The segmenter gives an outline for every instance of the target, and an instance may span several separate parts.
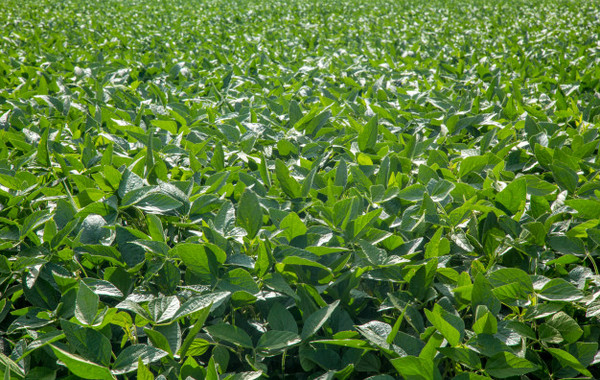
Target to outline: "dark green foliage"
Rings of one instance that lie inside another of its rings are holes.
[[[600,250],[600,65],[600,5],[597,0],[488,1],[362,0],[158,1],[4,0],[0,7],[0,369],[4,379],[136,379],[151,380],[292,378],[307,379],[531,379],[600,378],[600,279],[598,269]]]

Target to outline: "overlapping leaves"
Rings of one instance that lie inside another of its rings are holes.
[[[275,377],[453,379],[598,377],[600,296],[597,262],[600,243],[598,52],[598,3],[575,1],[544,1],[538,4],[422,1],[243,2],[151,1],[5,1],[0,62],[0,364],[6,378],[79,378],[202,379]]]

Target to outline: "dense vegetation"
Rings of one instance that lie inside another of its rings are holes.
[[[600,378],[600,273],[600,178],[600,5],[597,1],[385,0],[314,1],[226,0],[4,0],[0,12],[0,367],[5,379],[254,379],[261,378],[378,379],[529,379]]]

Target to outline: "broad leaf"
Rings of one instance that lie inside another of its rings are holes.
[[[132,372],[136,370],[139,363],[148,364],[156,361],[169,354],[162,350],[143,344],[137,344],[125,348],[118,356],[112,366],[112,373],[117,374],[122,374]]]
[[[306,340],[317,332],[329,319],[339,304],[339,299],[331,304],[324,307],[318,310],[310,315],[305,319],[301,334],[302,340]]]
[[[56,356],[69,370],[69,371],[78,376],[85,379],[104,380],[114,380],[116,379],[108,368],[86,360],[78,356],[63,350],[55,346],[51,345],[52,350]]]
[[[255,237],[262,225],[262,211],[256,194],[250,190],[246,189],[241,197],[238,205],[236,214],[238,223],[248,232],[248,237],[251,239]]]
[[[492,376],[499,378],[506,378],[523,375],[538,369],[538,366],[531,362],[523,358],[518,357],[511,353],[507,352],[501,352],[488,359],[485,367],[485,371]]]
[[[205,326],[204,329],[211,335],[218,340],[223,340],[230,343],[246,348],[252,348],[253,344],[251,339],[249,335],[243,330],[239,327],[224,323],[220,323],[218,324],[209,326]]]
[[[79,289],[77,293],[75,312],[76,318],[83,324],[90,325],[94,323],[96,316],[98,312],[99,300],[99,296],[88,287],[82,280],[79,284]]]

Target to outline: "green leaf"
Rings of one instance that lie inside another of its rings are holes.
[[[173,322],[167,325],[163,324],[154,326],[153,330],[159,333],[166,338],[166,343],[168,344],[168,348],[163,350],[169,353],[174,353],[178,352],[182,344],[182,337],[181,328],[178,322]]]
[[[175,316],[178,311],[180,307],[180,302],[176,296],[169,296],[167,297],[162,297],[156,298],[149,302],[147,306],[149,314],[153,321],[157,323],[165,322],[171,320]]]
[[[436,303],[432,311],[425,309],[425,314],[427,318],[433,325],[448,341],[452,346],[456,346],[462,342],[465,329],[464,321],[459,317],[452,314],[443,309]]]
[[[552,173],[555,181],[560,187],[569,191],[569,193],[574,194],[576,190],[579,181],[577,173],[572,169],[566,165],[560,162],[554,162],[551,166]]]
[[[177,123],[175,121],[169,120],[163,120],[153,119],[155,120],[151,120],[151,124],[156,127],[160,129],[162,129],[171,133],[175,135],[178,133]]]
[[[23,379],[25,375],[22,368],[10,358],[6,356],[2,353],[0,353],[0,365],[4,373],[4,378],[8,377],[10,379],[12,378]]]
[[[554,278],[544,285],[543,289],[537,294],[540,298],[551,301],[562,301],[566,302],[579,300],[584,297],[580,290],[570,283],[560,278]]]
[[[27,346],[26,350],[23,351],[17,361],[21,361],[29,355],[36,350],[40,348],[48,345],[57,341],[65,339],[66,335],[62,331],[58,330],[53,331],[39,335],[37,339],[30,342]],[[0,354],[0,364],[2,364],[3,357]]]
[[[238,204],[237,211],[237,221],[248,233],[248,238],[252,239],[255,237],[262,226],[262,210],[257,197],[255,193],[248,189],[246,189],[242,195]]]
[[[171,320],[174,321],[176,320],[204,310],[208,307],[215,309],[226,301],[230,296],[232,292],[226,291],[216,292],[197,296],[193,296],[183,303],[172,317]]]
[[[146,223],[148,227],[149,234],[153,241],[165,242],[163,225],[159,217],[153,214],[146,214]]]
[[[341,228],[341,229],[345,229],[347,225],[359,215],[360,209],[360,204],[359,200],[355,197],[341,201],[335,203],[333,209],[333,213],[334,221],[335,225]]]
[[[534,196],[546,196],[554,193],[558,190],[557,186],[541,179],[539,177],[532,175],[523,176],[527,184],[527,194]]]
[[[451,192],[455,187],[455,185],[449,181],[445,180],[435,182],[435,185],[431,189],[429,194],[432,200],[436,202],[442,202],[449,196]],[[428,184],[428,188],[430,187]]]
[[[368,262],[372,265],[376,266],[385,264],[387,260],[387,253],[382,249],[378,248],[367,242],[360,240],[359,243],[361,250]]]
[[[206,369],[207,369],[205,380],[219,380],[219,377],[216,363],[215,362],[214,357],[213,355],[210,359]]]
[[[90,325],[94,324],[95,320],[98,310],[99,300],[99,296],[86,285],[82,280],[79,284],[79,288],[78,290],[76,299],[75,316],[82,324]]]
[[[274,330],[284,331],[288,331],[297,334],[298,332],[298,327],[296,322],[292,314],[284,307],[279,303],[274,303],[269,312],[267,319],[270,327]]]
[[[295,237],[304,235],[307,231],[307,227],[302,221],[296,213],[290,212],[280,223],[279,228],[282,229],[289,242],[291,242]]]
[[[292,127],[300,120],[302,119],[303,115],[302,111],[299,105],[296,101],[292,100],[289,105],[289,122]]]
[[[311,107],[310,111],[308,113],[304,114],[300,120],[296,121],[294,125],[293,126],[295,129],[300,131],[306,129],[305,125],[309,122],[314,119],[317,114],[323,110],[319,107],[318,106],[314,107]]]
[[[130,268],[134,268],[145,260],[145,253],[144,248],[132,242],[142,239],[146,241],[147,237],[141,231],[129,228],[122,227],[118,225],[116,227],[116,235],[115,240],[117,244],[118,250],[123,260],[122,261]]]
[[[270,330],[262,334],[257,343],[257,350],[265,351],[269,352],[285,350],[301,342],[300,336],[296,333],[288,331]]]
[[[412,356],[405,356],[403,357],[397,358],[390,360],[395,369],[407,380],[441,380],[442,378],[434,361],[430,359],[426,359]]]
[[[31,269],[28,275],[23,275],[23,292],[27,300],[33,304],[34,306],[46,308],[51,310],[55,309],[58,305],[60,297],[60,293],[52,287],[50,282],[43,278],[45,277],[40,275],[36,268],[32,270]]]
[[[330,273],[332,269],[310,258],[303,257],[297,256],[285,256],[281,262],[281,263],[291,265],[308,266],[322,269]]]
[[[112,373],[118,375],[136,371],[139,363],[147,364],[159,360],[163,357],[168,355],[168,353],[162,350],[143,344],[134,344],[123,349],[116,359],[112,367]]]
[[[69,344],[75,348],[77,352],[85,358],[103,366],[109,366],[112,350],[110,340],[101,333],[90,328],[82,327],[76,324],[61,319],[60,324]]]
[[[561,235],[559,236],[547,236],[546,239],[551,248],[565,255],[572,254],[584,256],[585,254],[585,247],[581,239]]]
[[[161,333],[157,331],[148,328],[144,328],[144,331],[148,337],[149,341],[153,344],[151,345],[166,352],[172,357],[172,351],[167,338]]]
[[[140,358],[139,360],[138,358],[138,367],[136,375],[136,379],[139,380],[154,380],[155,378],[151,371],[145,366]]]
[[[339,346],[351,348],[355,348],[363,350],[373,350],[373,348],[369,345],[367,341],[359,339],[324,339],[320,340],[315,340],[310,343],[317,344],[323,344]]]
[[[253,344],[251,339],[247,332],[236,326],[224,323],[220,323],[218,324],[209,326],[205,326],[204,329],[212,336],[218,340],[223,340],[245,348],[253,348]]]
[[[506,378],[523,375],[534,371],[538,369],[538,366],[528,360],[518,357],[511,353],[507,352],[500,352],[488,359],[484,370],[491,376],[499,378]]]
[[[367,231],[369,226],[373,224],[381,214],[384,211],[381,209],[376,209],[358,217],[348,225],[348,235],[355,239],[362,237]]]
[[[479,354],[473,350],[469,348],[463,347],[439,347],[438,350],[440,352],[445,356],[457,362],[462,363],[472,369],[481,369],[482,366]]]
[[[475,311],[478,305],[485,305],[493,314],[497,314],[501,308],[501,304],[497,297],[493,294],[493,287],[483,274],[479,273],[475,278],[473,285],[471,297],[472,307]]]
[[[478,172],[488,165],[490,160],[488,156],[471,156],[464,158],[460,164],[459,174],[459,178],[463,179],[464,177],[473,172]]]
[[[583,335],[583,331],[577,322],[571,317],[562,311],[560,311],[552,316],[546,323],[558,330],[567,343],[574,343]]]
[[[303,184],[302,183],[301,196],[305,197],[309,196],[311,190],[313,185],[314,181],[318,168],[318,166],[314,166],[309,173],[305,178]]]
[[[235,222],[235,211],[233,205],[229,202],[225,202],[219,210],[215,217],[213,221],[214,225],[218,232],[226,234],[232,229]]]
[[[593,377],[592,373],[583,366],[579,360],[569,353],[563,350],[556,348],[551,348],[549,347],[545,349],[560,362],[562,366],[572,368],[584,375],[584,376]]]
[[[126,194],[132,191],[143,187],[144,183],[142,179],[137,175],[128,169],[126,169],[123,173],[120,184],[119,182],[118,194],[120,198],[124,198]]]
[[[517,284],[520,289],[524,292],[528,293],[533,291],[533,286],[532,281],[529,275],[524,271],[520,269],[516,268],[501,268],[489,274],[489,281],[494,288],[500,287],[504,285],[513,284]]]
[[[558,330],[552,326],[548,325],[546,322],[538,326],[538,332],[539,340],[545,343],[553,344],[557,344],[562,343],[564,339]]]
[[[369,121],[363,128],[358,137],[358,144],[359,148],[362,152],[373,151],[377,142],[378,134],[378,122],[377,117],[372,117]]]
[[[579,216],[585,219],[591,219],[598,218],[600,214],[600,201],[593,199],[571,199],[565,201],[565,204],[570,207],[571,207],[577,211]]]
[[[233,293],[237,292],[242,291],[252,294],[257,294],[260,290],[254,279],[245,269],[240,268],[236,268],[227,272],[227,275],[223,276],[222,281],[219,285],[220,288],[229,291]]]
[[[518,179],[511,182],[500,192],[496,196],[496,200],[500,203],[513,214],[514,214],[520,211],[524,208],[526,201],[527,190],[526,181],[523,179]]]
[[[46,127],[43,132],[37,149],[37,153],[36,158],[39,164],[44,167],[49,167],[51,164],[48,147],[48,139],[50,127]]]
[[[405,354],[402,349],[388,342],[389,335],[392,333],[392,327],[388,324],[377,320],[373,320],[362,325],[356,325],[355,327],[361,335],[367,339],[369,343],[378,348],[387,354],[392,355]],[[359,346],[365,343],[361,340],[362,343],[356,343],[349,342],[356,346],[358,344]]]
[[[394,324],[390,333],[386,339],[386,343],[392,344],[398,333],[401,325],[404,319],[405,314],[408,307],[408,303],[402,311],[402,312]]]
[[[490,377],[476,374],[474,373],[470,373],[464,372],[454,377],[452,380],[487,380],[491,379]]]
[[[334,185],[337,186],[345,187],[347,183],[347,180],[348,174],[346,161],[342,158],[339,162],[336,168]]]
[[[21,239],[25,238],[29,233],[34,231],[45,223],[52,218],[52,214],[45,210],[40,210],[34,212],[25,218],[21,227],[21,231],[20,235]]]
[[[316,333],[329,319],[341,301],[337,300],[332,303],[332,304],[325,306],[308,316],[305,320],[301,334],[302,340],[306,340]]]
[[[78,376],[85,379],[102,380],[114,380],[116,379],[108,368],[86,360],[78,356],[63,350],[55,346],[51,345],[50,347],[58,359],[67,367],[69,371]]]
[[[260,156],[260,160],[259,169],[260,175],[264,185],[267,187],[271,187],[271,177],[270,173],[267,168],[267,164],[266,159],[264,155],[261,151]]]
[[[210,342],[207,341],[203,339],[193,339],[189,347],[190,348],[185,351],[189,355],[188,359],[193,356],[198,356],[202,355],[206,352],[207,352],[211,345]]]
[[[443,228],[439,228],[431,238],[429,242],[427,243],[425,253],[425,258],[430,258],[434,257],[443,256],[450,252],[450,242],[446,237],[442,237],[444,230]]]
[[[225,167],[225,159],[224,155],[223,146],[221,142],[217,142],[215,145],[213,155],[211,160],[211,164],[216,171],[222,171]]]
[[[277,147],[278,151],[281,156],[288,156],[291,154],[298,154],[298,148],[291,142],[287,140],[279,140],[277,143]]]
[[[136,207],[145,212],[163,215],[173,210],[175,210],[183,206],[183,203],[178,200],[167,194],[159,193],[152,193],[140,199],[134,203]]]
[[[218,275],[219,266],[225,262],[226,258],[226,254],[217,246],[209,244],[180,243],[169,251],[169,256],[180,258],[186,266],[188,271],[192,272],[204,281],[209,283],[215,281]]]
[[[299,184],[295,179],[290,176],[289,170],[284,162],[277,158],[275,166],[276,168],[276,176],[283,191],[288,197],[293,198],[299,198],[301,194],[301,188]]]
[[[494,315],[487,310],[487,307],[480,305],[477,310],[475,323],[473,325],[473,331],[477,334],[488,334],[492,335],[498,333],[498,324],[497,320]],[[480,309],[482,308],[485,310],[480,314]]]
[[[403,200],[410,201],[418,201],[422,200],[426,190],[425,186],[418,184],[414,184],[403,189],[399,191],[398,198]]]
[[[96,244],[94,245],[102,244],[103,240],[110,236],[110,231],[104,227],[108,225],[105,220],[102,216],[95,214],[89,214],[83,221],[81,227],[79,238],[80,243],[85,244]]]
[[[190,328],[186,337],[183,341],[180,348],[178,353],[181,357],[185,357],[188,351],[196,339],[196,335],[200,332],[211,310],[212,303],[210,305],[195,313],[196,317],[193,321],[193,326]]]

